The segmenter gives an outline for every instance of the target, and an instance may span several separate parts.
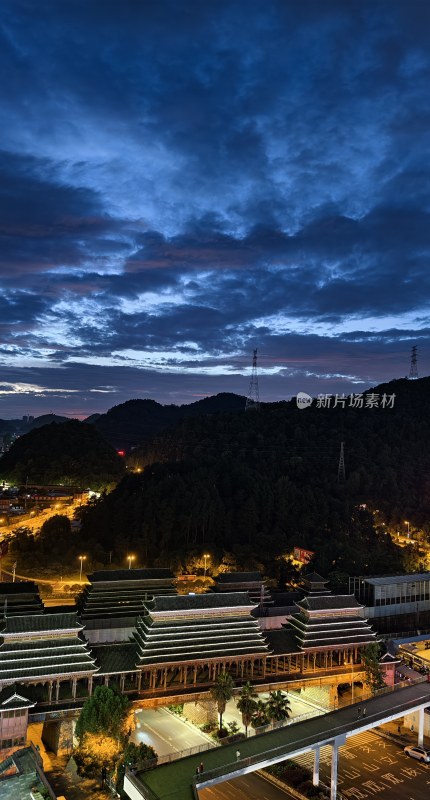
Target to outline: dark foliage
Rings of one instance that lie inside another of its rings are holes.
[[[348,575],[402,570],[401,550],[394,546],[382,527],[375,526],[373,516],[359,505],[365,503],[377,509],[391,527],[407,518],[419,526],[426,525],[430,510],[430,418],[426,411],[430,394],[430,378],[415,382],[399,381],[375,389],[380,395],[396,393],[395,408],[310,408],[299,411],[293,402],[265,406],[258,412],[210,415],[186,420],[176,431],[165,434],[147,448],[148,462],[142,474],[128,475],[115,490],[83,515],[83,533],[87,541],[120,552],[131,548],[139,554],[139,563],[179,565],[186,554],[211,547],[215,557],[228,550],[234,554],[243,569],[262,562],[270,575],[275,571],[274,558],[298,545],[316,552],[314,567],[325,574],[334,573],[343,580]],[[340,441],[346,442],[346,484],[337,483]]]
[[[98,416],[94,421],[90,418],[86,422],[93,422],[94,427],[116,448],[127,450],[151,439],[163,430],[176,426],[183,420],[197,416],[223,412],[244,410],[245,404],[245,398],[231,393],[221,393],[213,397],[208,397],[194,403],[180,406],[172,405],[164,406],[150,399],[137,399],[128,401],[112,408],[105,414]]]
[[[16,440],[9,451],[0,459],[0,476],[14,483],[21,484],[28,480],[33,483],[52,484],[71,484],[98,489],[113,485],[120,479],[124,469],[123,461],[92,426],[82,424],[74,419],[64,423],[49,425],[34,429]]]

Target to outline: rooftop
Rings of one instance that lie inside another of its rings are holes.
[[[375,577],[371,578],[365,577],[361,578],[362,581],[373,585],[386,585],[400,583],[414,583],[418,581],[430,581],[430,572],[421,573],[405,575]]]
[[[207,609],[214,609],[234,607],[244,607],[253,608],[254,604],[251,602],[247,592],[232,592],[219,594],[214,593],[167,596],[156,596],[150,606],[150,613],[179,611]]]
[[[316,597],[312,596],[307,596],[302,600],[297,602],[297,606],[309,611],[328,610],[332,609],[334,610],[353,609],[362,608],[362,604],[359,603],[353,595],[340,595],[318,596]]]
[[[149,580],[153,579],[158,580],[162,579],[173,580],[174,576],[171,570],[163,568],[152,568],[150,569],[131,569],[111,570],[97,571],[87,576],[91,583],[101,582],[126,581],[134,581]]]
[[[78,622],[76,612],[71,613],[15,616],[1,620],[0,635],[4,636],[22,633],[37,633],[58,631],[59,630],[82,629],[83,626]]]
[[[263,578],[259,572],[227,572],[223,573],[220,573],[215,580],[219,583],[227,583],[250,582],[262,582]]]

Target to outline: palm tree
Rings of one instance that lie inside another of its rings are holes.
[[[232,698],[234,685],[233,680],[230,674],[224,671],[218,675],[215,681],[215,684],[211,690],[211,695],[213,699],[217,704],[219,716],[219,733],[222,734],[222,718],[228,701]]]
[[[269,720],[267,713],[266,705],[262,700],[256,701],[255,710],[251,720],[252,728],[258,728],[267,724],[268,724]]]
[[[245,728],[246,736],[248,727],[256,710],[257,703],[255,699],[258,695],[253,686],[248,681],[242,688],[237,705],[238,710],[242,713],[242,722]]]
[[[267,715],[271,722],[277,722],[289,718],[291,711],[291,706],[286,694],[278,690],[269,693],[269,697],[266,704]]]

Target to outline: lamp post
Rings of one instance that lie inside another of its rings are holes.
[[[407,526],[407,538],[409,538],[410,532],[410,522],[406,520],[405,519],[405,523]]]
[[[86,560],[86,556],[84,555],[82,555],[78,557],[80,561],[80,575],[79,582],[82,582],[82,577],[83,561]]]
[[[130,555],[126,558],[128,558],[128,568],[130,571],[131,567],[131,563],[134,559],[135,557],[134,555]]]
[[[207,559],[211,557],[210,556],[209,554],[205,554],[203,555],[204,561],[204,583],[206,578],[207,564]]]

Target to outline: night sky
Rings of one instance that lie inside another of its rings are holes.
[[[428,373],[430,326],[430,201],[430,3],[426,0],[37,0],[2,0],[0,12],[0,169],[1,283],[0,306],[0,418],[53,411],[82,417],[136,397],[150,397],[164,403],[188,403],[225,390],[247,395],[253,349],[258,347],[261,400],[289,399],[299,390],[315,393],[353,392],[408,373],[411,345],[418,344],[420,376]]]

